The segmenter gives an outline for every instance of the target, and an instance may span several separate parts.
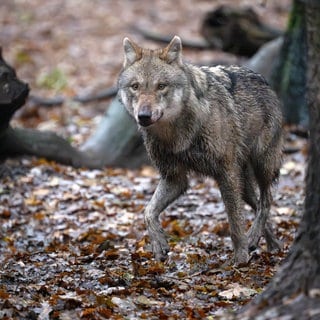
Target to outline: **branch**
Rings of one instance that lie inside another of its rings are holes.
[[[115,87],[112,87],[105,89],[98,92],[94,94],[82,95],[77,95],[71,98],[71,100],[82,103],[88,103],[90,102],[103,100],[115,96],[117,93],[117,88]],[[69,99],[65,97],[59,96],[52,98],[45,98],[34,95],[30,95],[28,100],[37,105],[40,105],[48,107],[57,106],[61,105],[66,101]]]
[[[92,169],[97,168],[101,168],[102,164],[100,160],[96,158],[92,158],[85,153],[74,148],[64,139],[52,132],[29,129],[24,129],[8,127],[1,137],[0,150],[0,158],[15,157],[27,155],[41,157],[61,163],[61,164],[70,165],[77,168],[82,167],[86,167]]]

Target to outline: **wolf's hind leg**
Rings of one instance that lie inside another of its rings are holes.
[[[270,252],[274,252],[279,251],[282,249],[283,245],[281,241],[276,238],[273,231],[272,224],[268,221],[267,221],[265,229],[265,233],[264,233],[267,245],[267,250]]]
[[[272,252],[280,250],[282,246],[281,242],[278,240],[274,234],[271,222],[269,220],[269,216],[270,206],[269,201],[265,200],[261,200],[259,204],[256,201],[256,206],[251,207],[256,211],[256,216],[252,226],[248,233],[248,243],[250,251],[255,250],[258,246],[259,241],[262,235],[264,236],[267,244],[267,248],[269,252]]]
[[[230,232],[234,250],[234,254],[235,264],[239,266],[247,264],[249,259],[248,248],[248,244],[247,237],[245,231],[245,223],[243,215],[241,211],[241,192],[240,171],[238,171],[238,168],[230,168],[228,171],[228,168],[220,168],[215,180],[218,182],[221,193],[222,198],[224,202],[228,216],[229,223],[230,227]]]
[[[150,239],[153,253],[156,259],[162,261],[166,259],[169,248],[164,231],[161,226],[159,219],[160,213],[170,204],[176,199],[184,192],[187,190],[188,182],[186,174],[168,178],[161,178],[156,190],[151,199],[145,210],[145,221]]]
[[[262,189],[261,192],[260,200],[258,206],[256,214],[256,216],[250,229],[248,233],[248,240],[249,250],[253,250],[257,248],[258,246],[259,241],[261,237],[264,233],[266,229],[266,225],[269,213],[271,200],[271,194],[269,189],[266,190]]]
[[[268,250],[273,251],[281,249],[281,242],[277,240],[276,236],[274,235],[269,217],[270,209],[272,200],[271,187],[273,182],[278,175],[281,162],[281,157],[280,155],[281,151],[279,142],[275,141],[273,145],[263,153],[253,159],[252,164],[253,171],[260,190],[260,197],[258,205],[256,217],[248,233],[249,247],[251,250],[257,247],[261,235],[264,235],[266,239]]]
[[[248,237],[249,241],[249,251],[254,250],[258,245],[259,240],[263,232],[263,234],[266,240],[268,251],[272,252],[281,249],[282,245],[280,241],[276,239],[273,230],[271,222],[267,219],[265,223],[265,227],[261,226],[262,231],[249,231]],[[242,195],[243,200],[254,210],[256,216],[259,216],[258,209],[259,204],[254,186],[254,180],[253,171],[249,168],[245,168],[242,173],[243,176],[242,179],[243,186]]]

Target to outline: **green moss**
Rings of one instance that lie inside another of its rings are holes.
[[[67,77],[60,69],[56,68],[54,69],[48,73],[40,76],[37,80],[37,85],[44,88],[53,90],[58,91],[60,91],[64,89],[67,85]]]

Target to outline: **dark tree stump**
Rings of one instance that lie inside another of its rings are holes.
[[[11,128],[10,121],[15,112],[24,105],[29,93],[29,89],[27,84],[18,79],[14,69],[6,63],[3,58],[0,49],[0,160],[2,166],[5,158],[29,155],[43,157],[49,160],[53,160],[64,164],[71,165],[75,167],[79,167],[83,166],[91,168],[100,168],[102,164],[100,160],[95,158],[91,158],[84,153],[74,148],[65,140],[54,133],[28,129]]]
[[[252,56],[264,44],[282,35],[282,32],[263,23],[253,9],[249,7],[234,7],[226,5],[223,5],[207,13],[204,17],[200,31],[202,35],[213,48],[218,48],[222,50],[243,56]]]

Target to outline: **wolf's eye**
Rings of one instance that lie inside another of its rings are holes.
[[[167,87],[167,85],[163,83],[159,83],[158,86],[158,90],[162,91],[163,90]]]
[[[139,84],[138,83],[134,83],[131,85],[131,89],[134,91],[138,90],[139,86]]]

